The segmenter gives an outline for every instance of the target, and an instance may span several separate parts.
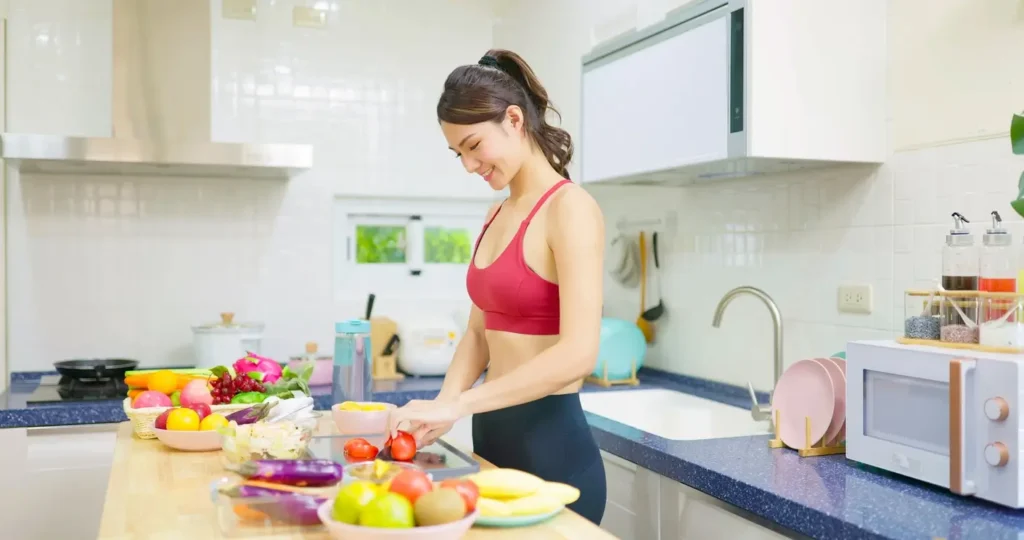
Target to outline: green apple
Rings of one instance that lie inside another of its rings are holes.
[[[180,396],[181,392],[179,390],[175,390],[170,396],[171,402],[173,407],[179,407],[180,405]]]
[[[349,524],[358,524],[363,509],[379,494],[376,484],[366,481],[356,481],[345,486],[339,491],[333,506],[333,518],[338,521]]]
[[[415,527],[414,507],[411,502],[405,497],[396,493],[384,493],[376,497],[364,507],[359,517],[359,525],[367,527],[403,529]]]

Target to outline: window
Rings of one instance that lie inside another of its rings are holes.
[[[466,269],[471,260],[474,244],[483,224],[489,202],[480,201],[392,200],[345,198],[337,201],[335,227],[335,296],[349,297],[362,296],[366,293],[450,297],[454,294],[464,294]]]

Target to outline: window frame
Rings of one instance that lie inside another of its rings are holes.
[[[472,250],[485,222],[486,214],[493,201],[480,199],[450,200],[399,198],[338,197],[335,202],[334,215],[334,266],[332,277],[335,300],[348,300],[365,297],[369,292],[381,297],[450,299],[465,296],[465,275],[468,265],[455,263],[424,263],[423,234],[427,227],[463,228],[469,231],[471,247],[470,264],[472,260]],[[361,263],[356,262],[356,230],[359,225],[372,225],[381,226],[406,224],[406,263]]]

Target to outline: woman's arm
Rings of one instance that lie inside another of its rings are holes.
[[[458,407],[461,415],[485,412],[525,403],[551,394],[591,373],[596,362],[599,340],[603,290],[604,219],[596,201],[582,189],[569,189],[552,201],[549,216],[548,238],[554,257],[559,284],[560,306],[560,335],[556,343],[516,369],[496,379],[462,392],[458,399]]]
[[[447,371],[439,394],[437,399],[455,399],[463,392],[470,388],[483,372],[489,362],[489,351],[485,340],[484,331],[483,312],[473,304],[471,310],[467,330],[457,347],[450,365]]]

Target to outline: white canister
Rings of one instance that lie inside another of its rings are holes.
[[[210,368],[218,366],[230,366],[237,360],[246,356],[248,352],[260,353],[261,344],[264,325],[260,323],[233,323],[234,313],[222,313],[220,322],[201,325],[192,327],[194,351],[197,368]]]

